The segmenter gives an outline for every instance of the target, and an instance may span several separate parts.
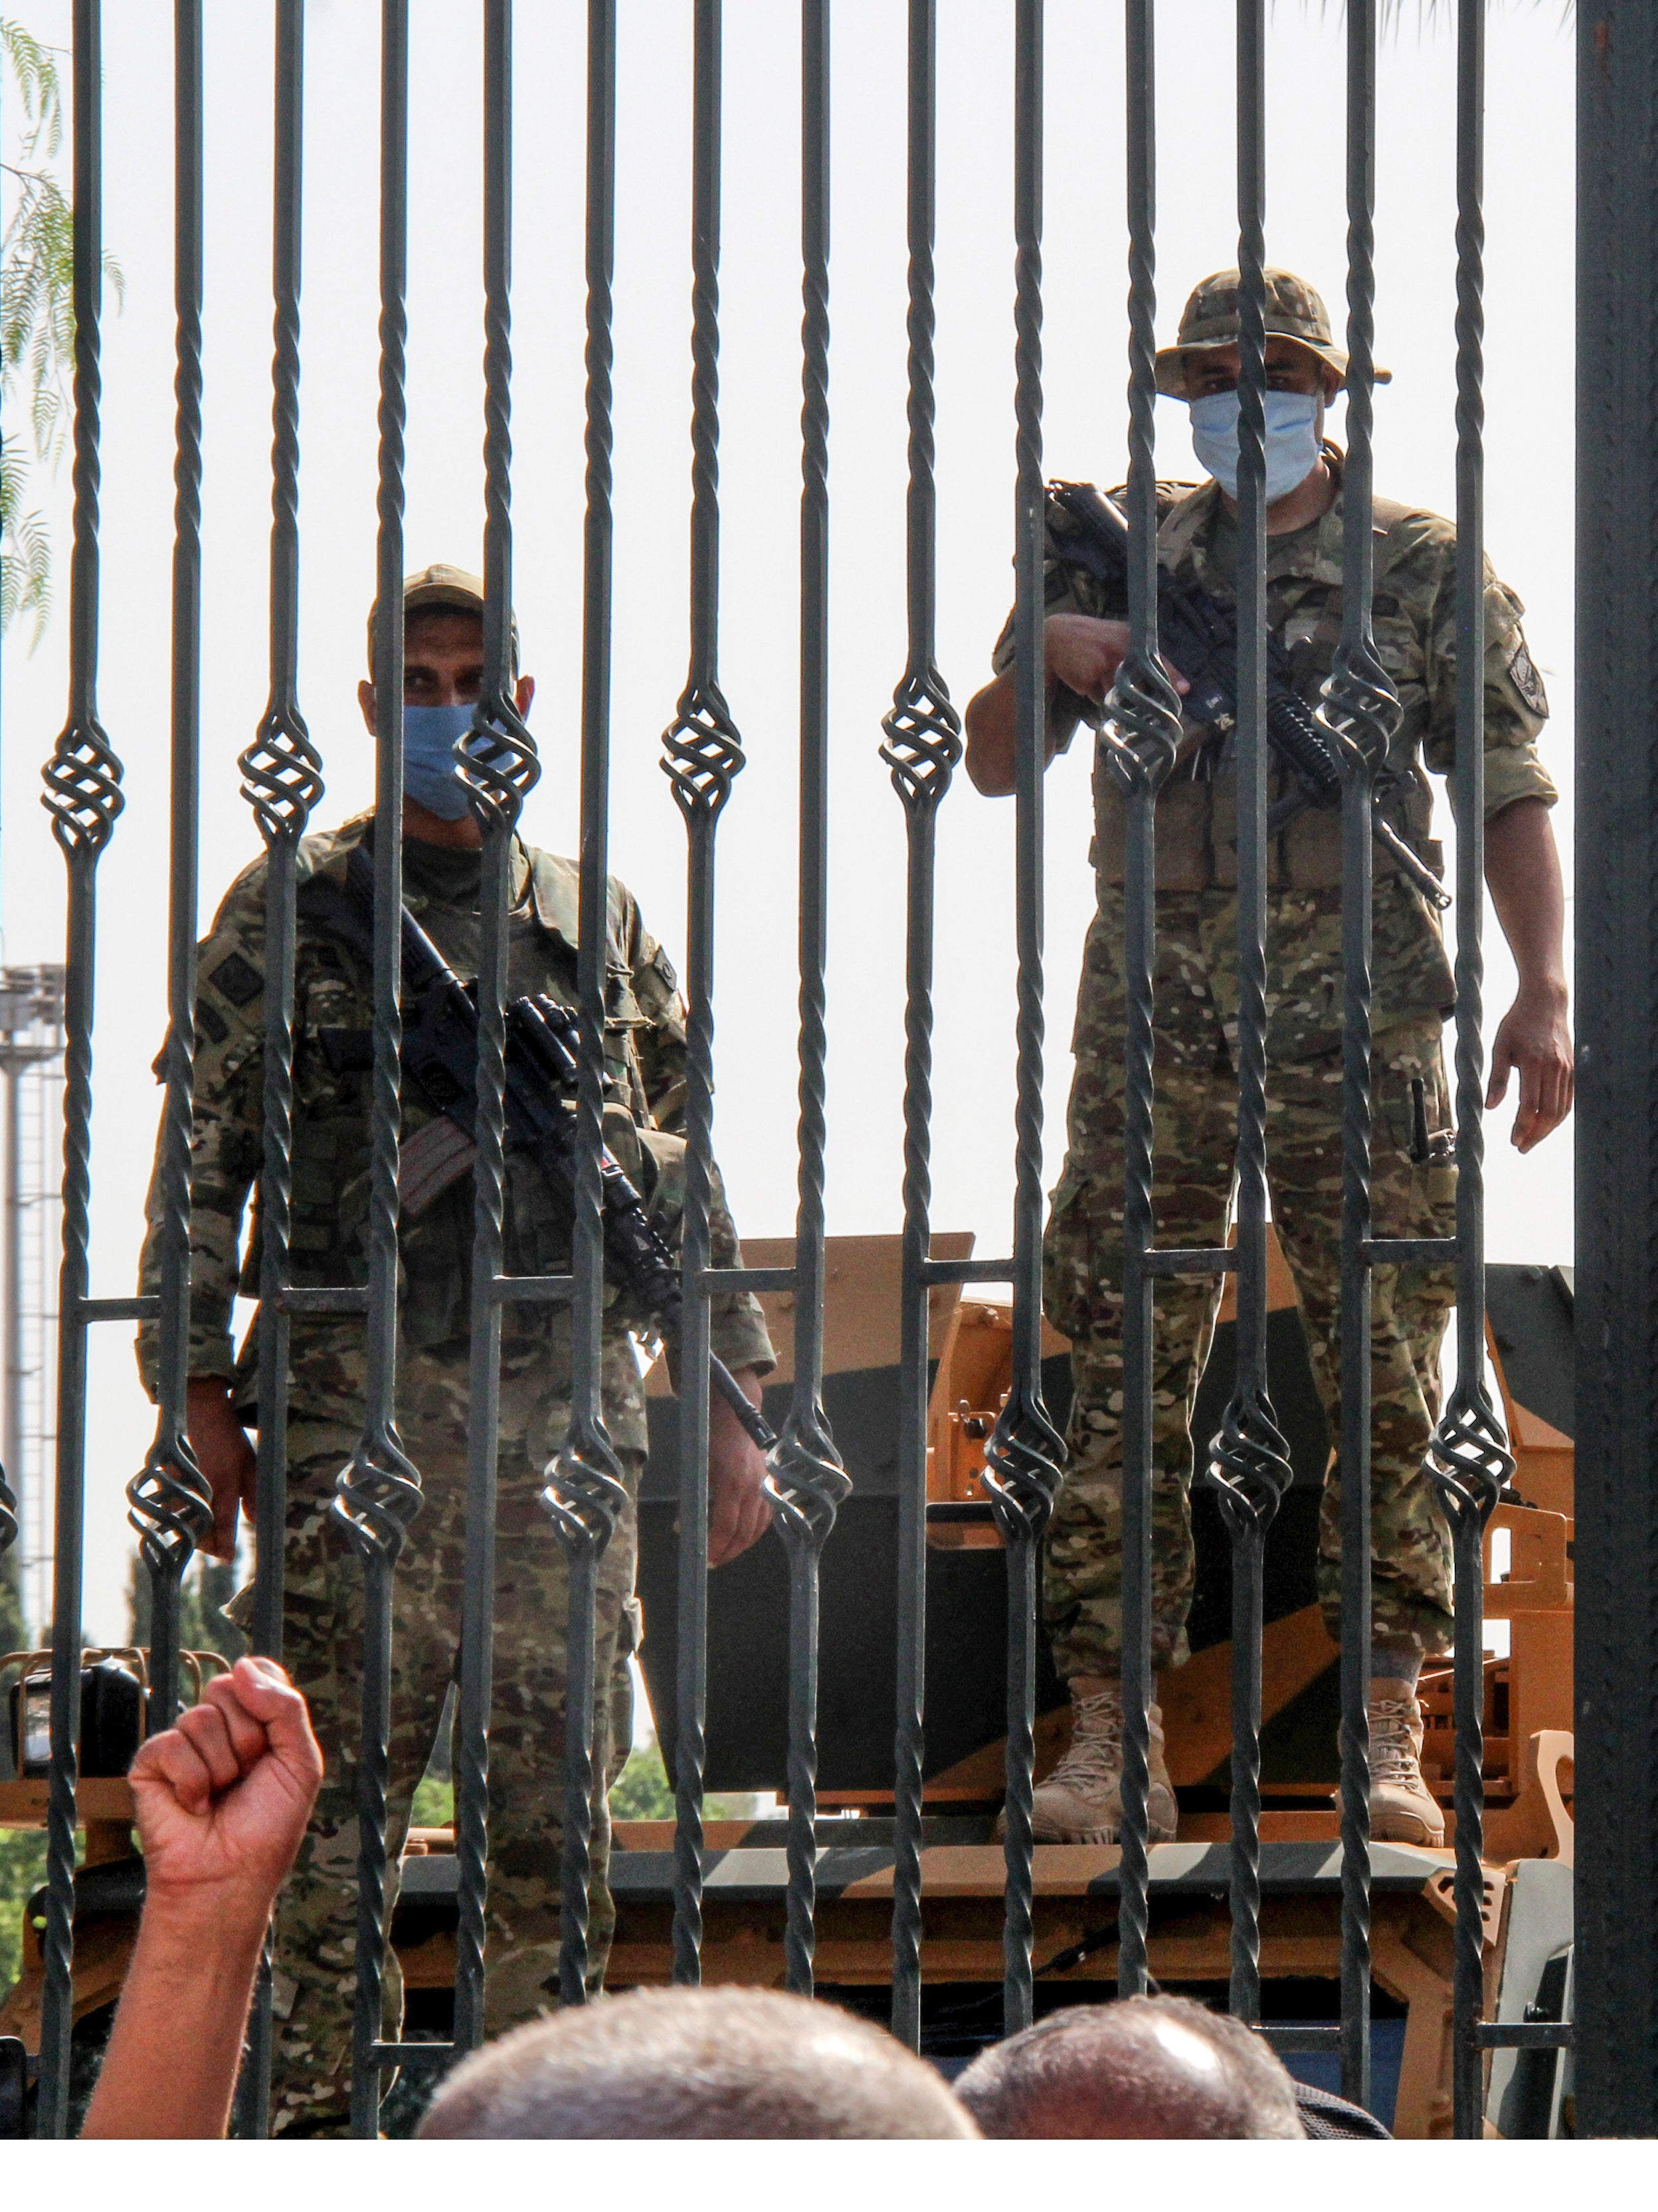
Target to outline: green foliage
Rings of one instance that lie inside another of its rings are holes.
[[[672,1820],[675,1816],[675,1801],[658,1741],[651,1736],[635,1748],[608,1796],[613,1819],[621,1820]],[[741,1820],[754,1817],[757,1800],[745,1795],[705,1796],[703,1811],[706,1820]]]
[[[0,1555],[0,1655],[22,1648],[26,1641],[25,1617],[22,1606],[17,1547],[15,1544],[7,1553]],[[0,1697],[3,1696],[5,1682],[0,1679]]]
[[[454,1791],[451,1781],[428,1771],[416,1789],[411,1802],[411,1826],[441,1827],[452,1826],[454,1819]]]
[[[186,1571],[180,1591],[180,1641],[182,1650],[216,1651],[231,1662],[248,1652],[248,1642],[241,1631],[223,1617],[221,1608],[234,1595],[237,1585],[235,1568],[198,1553]],[[150,1641],[151,1585],[149,1574],[136,1551],[131,1561],[128,1595],[130,1618],[129,1641],[147,1650]]]
[[[46,1840],[44,1830],[0,1828],[0,1997],[13,1986],[20,1973],[23,1910],[29,1897],[46,1881]]]
[[[21,616],[33,616],[34,642],[41,635],[51,609],[51,544],[49,531],[38,510],[25,509],[32,465],[55,466],[63,450],[70,410],[75,333],[72,204],[50,166],[61,151],[64,135],[63,94],[56,53],[14,21],[0,17],[0,67],[12,81],[23,119],[15,159],[3,165],[16,191],[12,212],[0,240],[0,402],[10,420],[26,396],[31,434],[27,444],[13,436],[0,441],[0,632]],[[103,267],[119,302],[124,291],[119,267],[106,254]]]

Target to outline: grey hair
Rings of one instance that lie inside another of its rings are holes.
[[[442,2084],[419,2130],[424,2137],[512,2139],[973,2138],[978,2131],[936,2072],[883,2031],[830,2005],[761,1990],[636,1990],[521,2027],[465,2061]]]
[[[1063,2009],[979,2056],[956,2081],[956,2092],[988,2137],[1149,2136],[1197,2139],[1305,2139],[1289,2075],[1270,2049],[1243,2024],[1186,1999],[1159,1996]],[[1206,2045],[1217,2062],[1209,2079],[1183,2057],[1178,2045],[1188,2038]]]

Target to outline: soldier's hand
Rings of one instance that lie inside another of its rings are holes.
[[[170,1901],[209,1908],[215,1915],[264,1918],[296,1854],[322,1778],[323,1764],[301,1694],[273,1660],[244,1657],[229,1674],[210,1680],[198,1705],[182,1714],[174,1728],[145,1741],[129,1771],[149,1882],[149,1912]]]
[[[1496,1108],[1506,1094],[1511,1072],[1518,1074],[1518,1104],[1509,1141],[1521,1152],[1528,1152],[1560,1125],[1572,1109],[1575,1083],[1573,1048],[1564,992],[1521,990],[1501,1024],[1492,1047],[1490,1073],[1485,1103],[1488,1110]]]
[[[1125,622],[1072,614],[1057,614],[1047,617],[1044,625],[1046,674],[1080,696],[1103,703],[1131,647],[1131,633]],[[1162,665],[1178,693],[1183,695],[1190,689],[1186,679],[1166,660]]]
[[[235,1557],[239,1505],[252,1518],[254,1508],[256,1460],[253,1444],[235,1413],[228,1385],[218,1377],[192,1377],[187,1387],[187,1427],[198,1465],[211,1490],[215,1520],[213,1538],[204,1548],[214,1557],[229,1563]]]
[[[1131,647],[1127,623],[1076,614],[1055,614],[1045,622],[1045,651],[1047,675],[1081,696],[1103,702],[1119,667]]]
[[[717,1392],[710,1399],[709,1440],[709,1565],[716,1568],[738,1557],[765,1534],[771,1522],[771,1507],[763,1490],[766,1474],[765,1459]],[[735,1377],[753,1404],[761,1401],[761,1382],[752,1367],[737,1370]]]

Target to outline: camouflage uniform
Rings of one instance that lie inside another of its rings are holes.
[[[1122,968],[1125,807],[1112,780],[1096,771],[1098,913],[1088,941],[1077,1014],[1066,1162],[1053,1197],[1045,1250],[1047,1313],[1071,1341],[1075,1385],[1068,1469],[1049,1535],[1045,1599],[1059,1675],[1115,1674],[1120,1667],[1121,1285],[1125,992]],[[1236,1117],[1235,785],[1228,750],[1191,732],[1157,806],[1155,1198],[1159,1242],[1213,1245],[1223,1240],[1230,1196]],[[1271,841],[1268,902],[1268,1145],[1274,1221],[1301,1292],[1314,1373],[1333,1429],[1338,1421],[1341,1076],[1340,833],[1338,816],[1308,811]],[[1375,1220],[1378,1236],[1440,1237],[1454,1232],[1454,1178],[1440,1031],[1455,996],[1437,918],[1377,848],[1374,964]],[[1437,1654],[1450,1643],[1449,1547],[1420,1468],[1439,1405],[1439,1351],[1455,1281],[1449,1267],[1377,1268],[1373,1340],[1375,1628],[1378,1639]],[[1378,809],[1437,868],[1425,767],[1447,774],[1454,749],[1454,535],[1449,524],[1421,510],[1375,501],[1375,642],[1404,707]],[[1184,1660],[1193,1569],[1187,1495],[1193,1469],[1189,1420],[1220,1297],[1212,1279],[1175,1277],[1156,1284],[1154,1387],[1153,1649],[1159,1665]],[[1547,703],[1521,630],[1521,605],[1487,568],[1486,818],[1520,799],[1557,796],[1535,750]],[[1340,641],[1343,506],[1340,490],[1321,520],[1268,543],[1268,616],[1301,696],[1315,701]],[[1182,579],[1229,595],[1236,534],[1212,483],[1159,486],[1161,564]],[[1049,503],[1046,612],[1120,617],[1125,611],[1073,554],[1070,516]],[[1324,1496],[1317,1580],[1332,1633],[1339,1624],[1338,1502],[1333,1478]],[[1412,1076],[1423,1084],[1431,1158],[1412,1160]],[[1061,690],[1050,733],[1067,744],[1081,704]],[[994,656],[998,670],[1012,662],[1011,622]],[[1271,799],[1287,788],[1273,763]],[[1325,448],[1339,486],[1340,453]]]
[[[310,1705],[328,1771],[316,1814],[277,1916],[274,2126],[323,2133],[341,2129],[347,2110],[355,1923],[362,1568],[328,1516],[335,1478],[353,1455],[363,1417],[365,1367],[361,1321],[296,1316],[292,1325],[284,1658]],[[569,1415],[569,1318],[565,1309],[512,1304],[503,1308],[485,2021],[491,2035],[557,2002],[567,1595],[565,1555],[537,1498]],[[467,1173],[402,1223],[397,1419],[424,1496],[395,1577],[388,1846],[395,1863],[455,1662],[462,1594],[472,1191]],[[232,1378],[244,1419],[254,1410],[253,1338],[234,1361],[229,1328],[232,1295],[258,1291],[259,1221],[245,1261],[238,1254],[242,1213],[262,1161],[264,865],[255,865],[234,884],[200,952],[195,1107],[191,1373]],[[300,1285],[366,1281],[369,981],[360,962],[305,916],[302,895],[296,969],[292,1276]],[[607,1139],[670,1235],[681,1202],[685,1035],[674,972],[624,886],[611,881],[607,988]],[[576,866],[519,844],[514,853],[510,988],[575,1002]],[[599,1686],[595,1772],[605,1778],[627,1753],[626,1654],[636,1638],[634,1514],[629,1504],[599,1569],[594,1681]],[[476,972],[479,856],[411,842],[405,846],[405,902],[463,978]],[[603,1339],[604,1414],[633,1499],[645,1451],[646,1425],[637,1345],[648,1322],[609,1286]],[[509,1161],[505,1266],[510,1273],[554,1273],[568,1264],[568,1237],[539,1170],[516,1157]],[[773,1364],[762,1316],[752,1298],[725,1294],[713,1303],[713,1346],[732,1368]],[[606,1885],[608,1830],[602,1783],[595,1792],[591,1956],[598,1985],[614,1918]],[[300,878],[339,865],[369,826],[366,817],[302,844]],[[738,1263],[737,1238],[716,1186],[711,1231],[714,1264]],[[434,1117],[413,1094],[403,1101],[405,1155]],[[154,1189],[143,1280],[152,1285],[158,1265]],[[400,1996],[392,1960],[387,2027],[394,2033]],[[155,1345],[146,1331],[139,1357],[153,1383]]]

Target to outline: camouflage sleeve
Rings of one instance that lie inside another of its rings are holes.
[[[683,1133],[686,1086],[686,1015],[671,961],[643,927],[637,905],[630,902],[630,955],[634,996],[643,1018],[633,1034],[641,1079],[655,1129],[678,1137]],[[710,1301],[712,1349],[728,1368],[753,1366],[766,1373],[777,1364],[760,1307],[750,1293],[723,1293]],[[710,1197],[710,1263],[717,1267],[742,1265],[741,1245],[716,1165]]]
[[[734,1372],[748,1366],[765,1375],[776,1366],[776,1358],[761,1308],[751,1292],[720,1293],[710,1299],[710,1337],[712,1352]],[[722,1182],[716,1166],[710,1195],[710,1265],[718,1267],[742,1266],[741,1247],[727,1203]]]
[[[188,1371],[193,1376],[232,1376],[234,1359],[230,1322],[239,1275],[241,1226],[262,1152],[263,933],[263,869],[246,873],[229,892],[209,936],[199,946],[192,1139],[192,1280]],[[140,1264],[140,1291],[151,1294],[160,1287],[159,1144],[146,1208],[147,1231]],[[159,1346],[155,1325],[145,1323],[139,1331],[137,1353],[142,1380],[153,1396],[155,1389]]]
[[[639,1153],[637,1167],[653,1224],[677,1252],[685,1194],[686,1149],[683,1138],[653,1129],[638,1129],[631,1133]],[[752,1366],[768,1373],[777,1363],[761,1308],[750,1292],[723,1292],[710,1298],[711,1348],[729,1369]],[[713,1172],[710,1212],[710,1263],[717,1268],[743,1265],[741,1250],[717,1166]],[[634,1166],[623,1150],[628,1137],[624,1131],[613,1146],[625,1166]]]
[[[1094,615],[1102,611],[1093,601],[1094,580],[1059,558],[1050,538],[1045,556],[1045,615],[1078,613]],[[1049,708],[1046,726],[1051,750],[1062,753],[1069,749],[1080,720],[1082,702],[1064,685],[1058,685]],[[1015,658],[1015,611],[1011,610],[991,656],[993,672],[999,676],[1012,667]]]
[[[633,1044],[645,1103],[655,1127],[675,1133],[683,1132],[686,1090],[686,1017],[674,969],[666,952],[644,927],[636,904],[630,901],[631,922],[629,952],[633,995],[642,1018],[633,1032]]]
[[[1538,741],[1550,709],[1542,680],[1531,657],[1521,625],[1522,603],[1500,581],[1488,561],[1485,567],[1484,813],[1488,821],[1520,799],[1536,798],[1552,806],[1558,793],[1539,755]],[[1429,725],[1423,744],[1426,766],[1449,778],[1455,761],[1456,627],[1454,562],[1448,560],[1436,601],[1428,659]],[[1454,784],[1447,786],[1454,808]]]

